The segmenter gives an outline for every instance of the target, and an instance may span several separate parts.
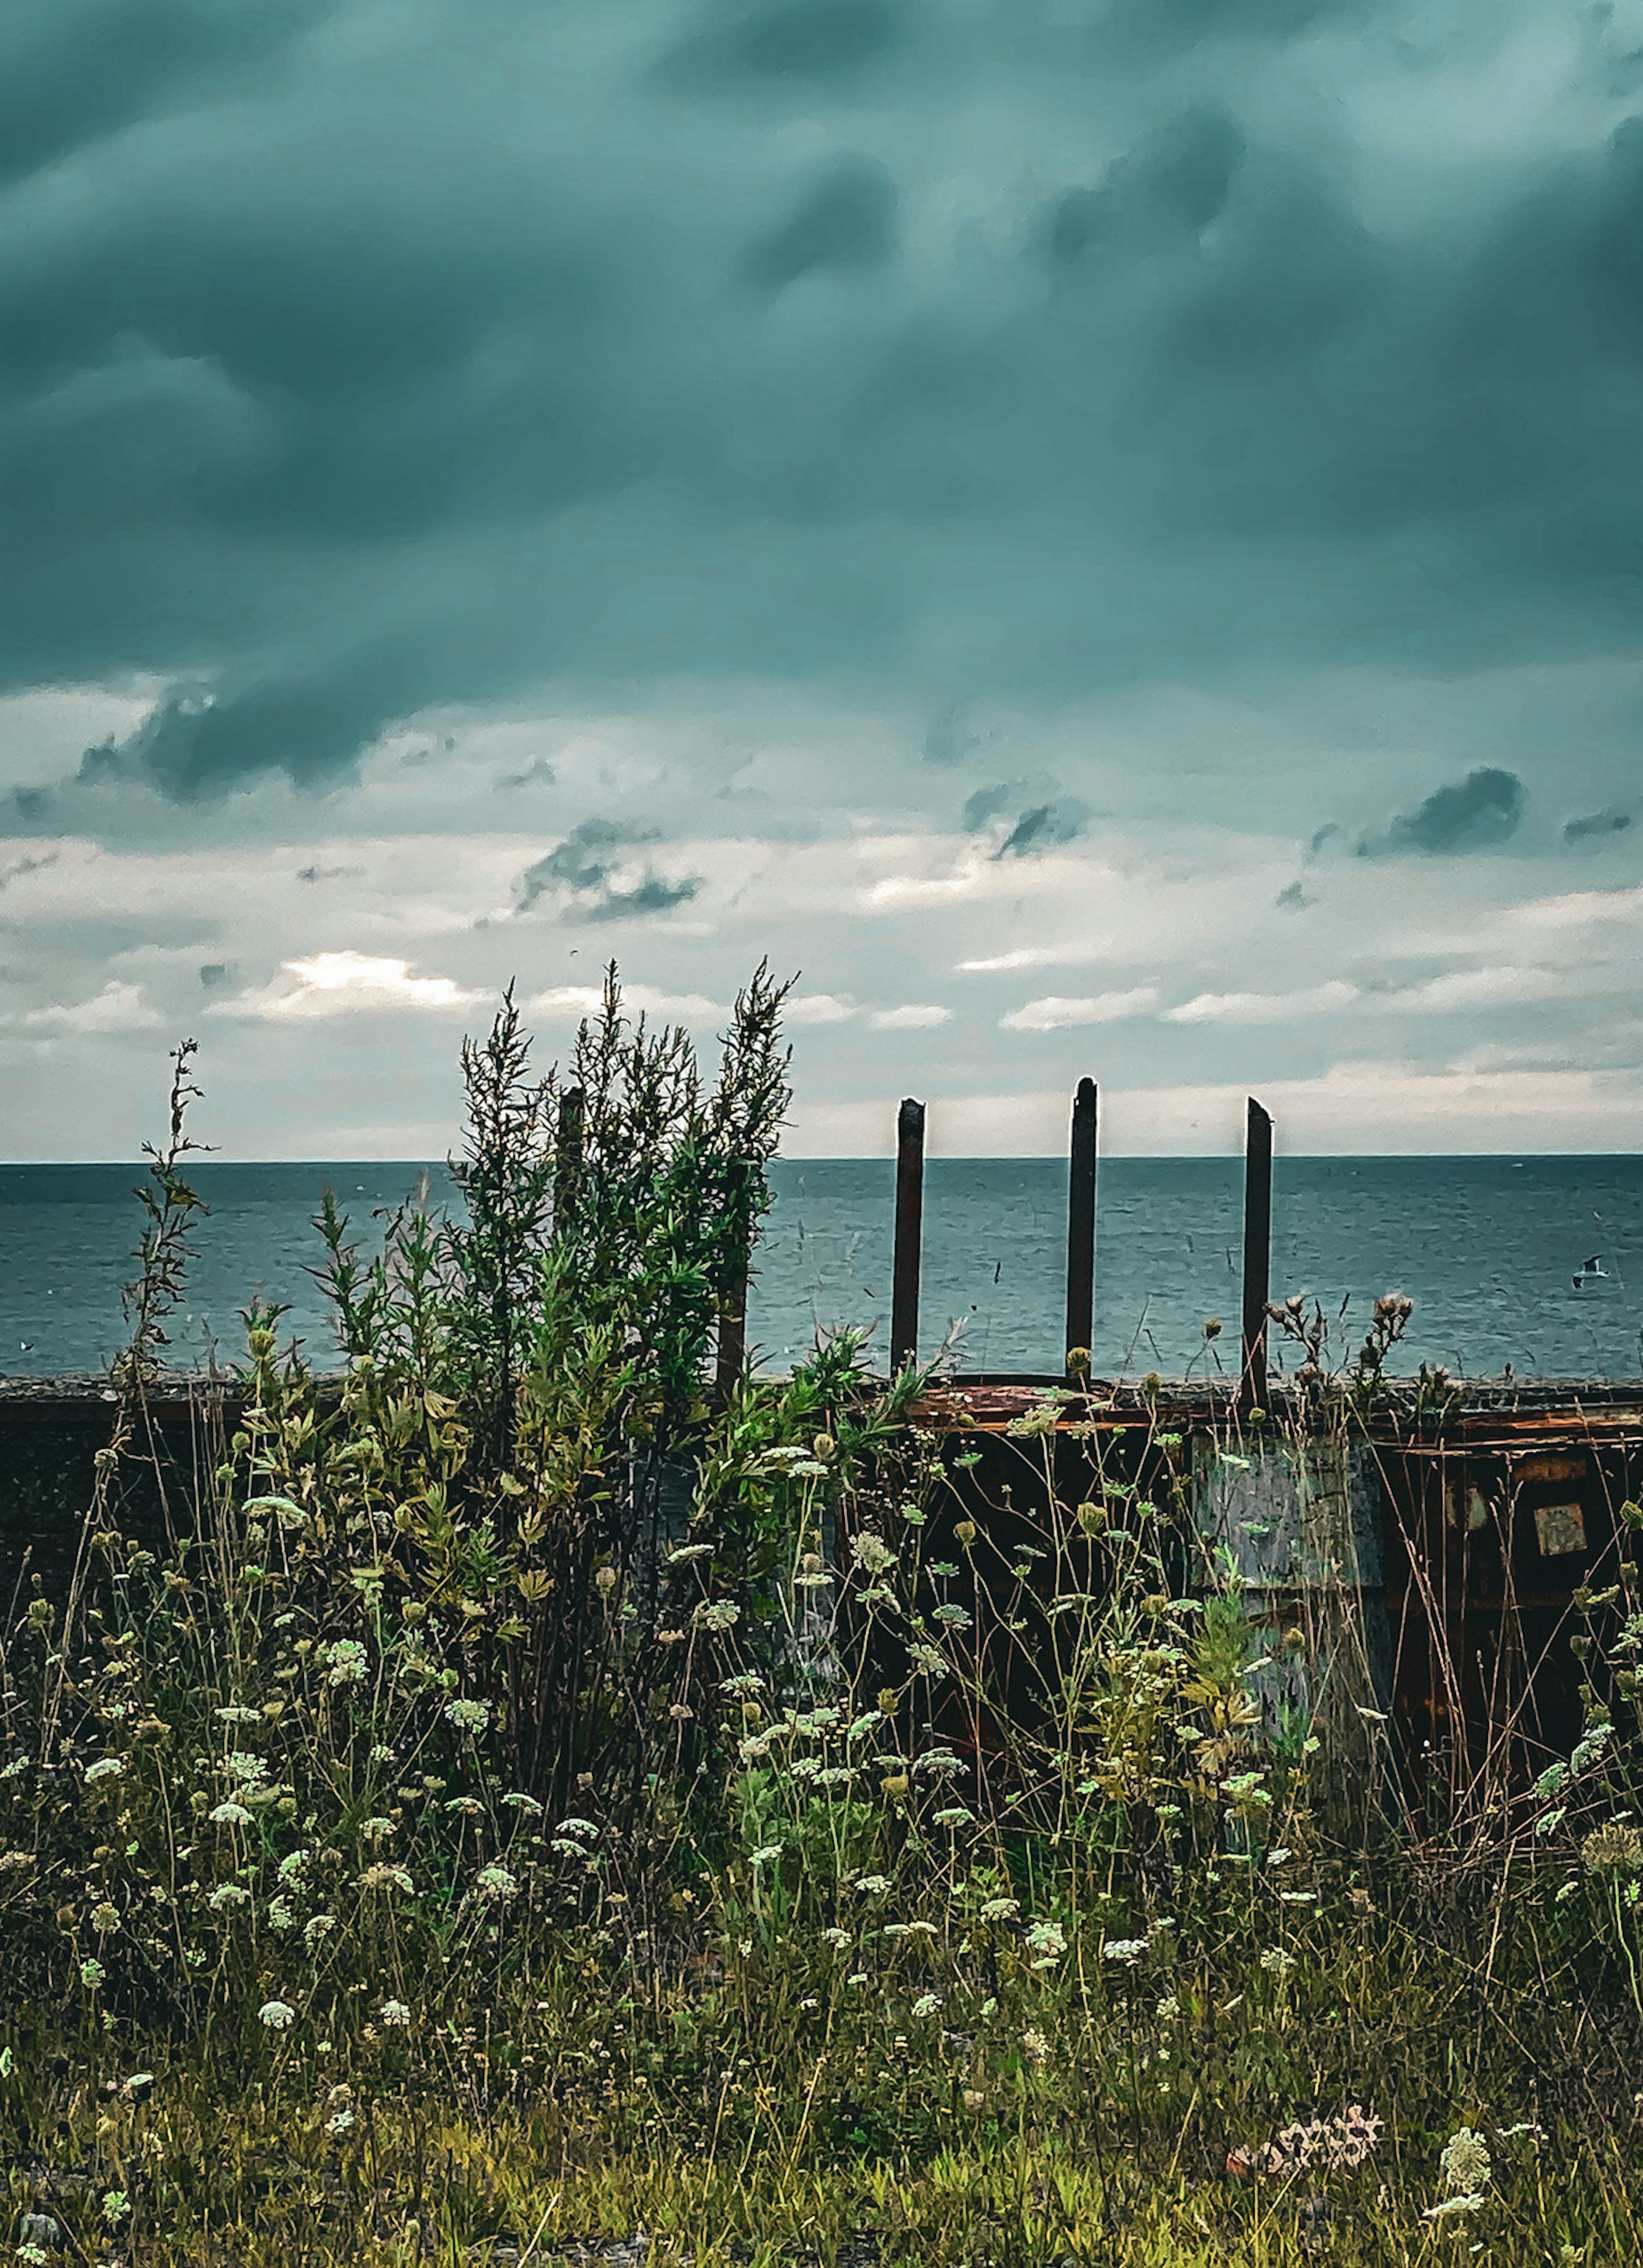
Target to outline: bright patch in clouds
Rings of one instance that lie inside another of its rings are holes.
[[[210,1009],[217,1016],[276,1021],[322,1020],[365,1012],[433,1012],[475,1008],[488,997],[463,988],[448,976],[413,975],[409,961],[344,950],[287,961],[271,983]]]
[[[623,1012],[660,1022],[692,1024],[726,1016],[726,1007],[701,993],[672,994],[642,983],[623,984],[622,995]],[[554,1018],[596,1019],[603,1009],[604,991],[593,987],[564,985],[549,989],[525,998],[520,1006],[528,1014]]]

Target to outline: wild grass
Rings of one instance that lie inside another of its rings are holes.
[[[168,1142],[151,1155],[149,1222],[114,1422],[67,1597],[34,1591],[0,1658],[0,2132],[19,2259],[244,2264],[490,2260],[1220,2263],[1633,2260],[1643,2249],[1634,1665],[1643,1622],[1618,1584],[1603,1631],[1621,1676],[1558,1771],[1467,1811],[1464,1838],[1403,1808],[1384,1739],[1340,1740],[1340,1704],[1363,1725],[1340,1613],[1264,1632],[1235,1561],[1203,1527],[1193,1451],[1143,1395],[1129,1425],[1079,1431],[1053,1393],[986,1445],[934,1423],[918,1373],[874,1379],[859,1336],[827,1339],[791,1378],[709,1382],[718,1324],[735,1314],[787,1094],[779,988],[758,972],[710,1083],[682,1035],[629,1022],[615,980],[565,1078],[534,1082],[512,1001],[465,1063],[470,1104],[460,1219],[406,1208],[367,1260],[328,1197],[318,1226],[343,1373],[281,1342],[277,1311],[248,1309],[242,1398],[151,1551],[124,1532],[122,1478],[153,1451],[146,1414],[166,1315],[186,1280],[192,1048],[179,1051]],[[1380,1389],[1399,1316],[1389,1307],[1338,1393],[1315,1345],[1295,1454],[1317,1458]]]

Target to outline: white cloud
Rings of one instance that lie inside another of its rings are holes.
[[[944,1025],[953,1020],[954,1011],[947,1006],[932,1004],[907,1004],[875,1012],[868,1019],[871,1027],[880,1030],[903,1030],[930,1028]]]
[[[1573,892],[1531,902],[1514,909],[1514,918],[1533,927],[1557,929],[1580,929],[1600,924],[1635,924],[1643,919],[1643,886],[1613,890]]]
[[[1046,1033],[1060,1029],[1109,1023],[1147,1014],[1157,1009],[1160,996],[1156,987],[1147,986],[1080,998],[1046,996],[1026,1003],[999,1018],[1000,1027],[1006,1030]]]
[[[719,1018],[727,1012],[721,1005],[703,994],[671,994],[642,983],[623,982],[622,1005],[630,1015],[643,1012],[651,1021],[692,1023]],[[547,989],[520,1002],[522,1012],[542,1015],[595,1018],[602,1009],[604,995],[600,987],[564,985]]]
[[[1366,1005],[1371,1008],[1404,1012],[1448,1012],[1461,1010],[1560,998],[1573,989],[1569,979],[1546,968],[1502,967],[1452,971],[1385,994],[1367,994]]]
[[[1076,963],[1092,957],[1089,949],[1083,946],[1063,947],[1023,947],[996,955],[962,961],[957,964],[959,971],[968,973],[1010,972],[1040,967]]]
[[[830,1025],[848,1020],[859,1012],[858,1006],[845,996],[821,992],[799,995],[788,999],[784,1007],[784,1022],[795,1027]]]
[[[1643,1072],[1636,1069],[1487,1071],[1367,1060],[1337,1064],[1312,1079],[1255,1080],[1254,1091],[1273,1115],[1278,1147],[1293,1155],[1603,1153],[1634,1150],[1643,1114]],[[1241,1147],[1249,1084],[1102,1086],[1102,1148],[1107,1155],[1236,1155]],[[927,1144],[932,1156],[1012,1157],[1065,1154],[1072,1098],[1071,1081],[1065,1087],[928,1097]],[[800,1100],[785,1149],[792,1156],[886,1156],[895,1153],[895,1100],[818,1103],[806,1108]]]
[[[1293,1017],[1330,1012],[1350,1006],[1359,996],[1359,987],[1337,979],[1309,989],[1286,993],[1201,993],[1164,1012],[1164,1020],[1174,1023],[1260,1024],[1286,1021]]]
[[[275,1021],[322,1020],[363,1012],[434,1012],[469,1008],[489,1001],[490,995],[464,988],[449,977],[415,976],[407,960],[343,950],[287,961],[271,984],[243,993],[207,1011],[213,1016]]]
[[[880,878],[865,892],[865,902],[870,908],[943,904],[982,893],[990,879],[985,866],[971,863],[947,875],[929,877],[895,875]]]
[[[75,1005],[55,1005],[26,1012],[22,1020],[26,1027],[40,1029],[58,1029],[86,1034],[109,1034],[129,1030],[152,1029],[161,1022],[159,1015],[146,999],[140,984],[111,979],[98,995]]]

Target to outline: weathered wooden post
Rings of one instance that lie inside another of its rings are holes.
[[[897,1130],[897,1159],[889,1366],[893,1373],[917,1358],[925,1131],[925,1111],[923,1102],[909,1098],[901,1102]]]
[[[1242,1283],[1242,1359],[1240,1399],[1242,1409],[1265,1408],[1267,1388],[1266,1344],[1270,1267],[1272,1142],[1272,1121],[1261,1104],[1251,1097],[1248,1101],[1245,1171]]]
[[[1081,1078],[1074,1097],[1071,1128],[1065,1348],[1069,1375],[1074,1374],[1072,1355],[1081,1350],[1087,1359],[1079,1367],[1087,1374],[1093,1344],[1098,1118],[1098,1090],[1094,1079]]]

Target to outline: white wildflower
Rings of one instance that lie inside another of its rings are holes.
[[[1443,2220],[1477,2210],[1485,2203],[1483,2192],[1454,2196],[1437,2205],[1425,2210],[1422,2219],[1433,2221]]]
[[[237,1801],[226,1800],[211,1810],[209,1815],[210,1822],[221,1825],[244,1826],[251,1822],[252,1813]]]
[[[1445,2146],[1440,2156],[1440,2168],[1447,2190],[1452,2192],[1480,2192],[1491,2179],[1492,2161],[1484,2135],[1475,2130],[1462,2127]]]
[[[280,2030],[289,2028],[295,2019],[296,2011],[291,2005],[277,1999],[270,1999],[261,2007],[258,2013],[261,2021],[270,2029]]]

